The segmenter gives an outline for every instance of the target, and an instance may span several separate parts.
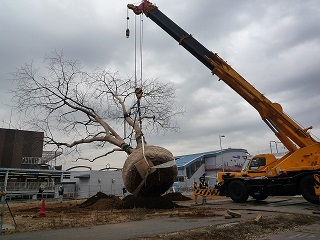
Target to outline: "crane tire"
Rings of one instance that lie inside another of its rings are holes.
[[[268,195],[264,193],[259,193],[257,194],[251,194],[250,196],[256,200],[258,201],[262,201],[268,198]]]
[[[299,186],[299,190],[304,199],[313,204],[320,204],[320,197],[315,194],[314,185],[315,183],[314,176],[315,175],[311,174],[303,177],[300,181]]]
[[[249,196],[249,194],[246,186],[244,182],[240,180],[232,180],[228,185],[228,193],[230,197],[233,201],[237,203],[241,203],[246,202]]]

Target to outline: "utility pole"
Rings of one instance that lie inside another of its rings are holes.
[[[224,138],[226,136],[224,135],[219,135],[220,148],[221,152],[222,166],[222,170],[224,173],[224,162],[222,150],[222,143],[221,138]]]

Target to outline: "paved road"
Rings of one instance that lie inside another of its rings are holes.
[[[249,201],[243,204],[235,204],[229,201],[221,202],[224,207],[228,208],[228,206],[233,209],[253,211],[261,212],[260,211],[266,212],[285,213],[293,213],[313,215],[320,215],[320,206],[311,204],[307,202],[301,197],[288,197],[290,198],[282,197],[276,197],[272,198],[269,198],[265,201],[258,202],[254,201]],[[263,237],[258,240],[273,240],[294,239],[313,240],[320,239],[320,222],[315,224],[311,224],[307,226],[302,226],[297,229],[291,231],[275,234],[270,235],[267,237]]]
[[[187,219],[185,218],[173,217],[161,218],[131,222],[90,227],[71,229],[50,230],[24,233],[18,233],[10,235],[1,235],[0,240],[49,240],[66,239],[71,240],[94,239],[96,240],[103,239],[121,240],[142,237],[146,237],[158,234],[181,231],[195,228],[213,225],[220,225],[227,224],[232,222],[253,219],[259,214],[268,215],[281,212],[290,213],[316,214],[320,213],[320,206],[311,205],[300,198],[268,198],[268,200],[258,203],[254,201],[249,201],[243,204],[236,204],[229,200],[217,200],[209,202],[208,205],[216,208],[220,206],[223,208],[237,210],[242,213],[242,218],[225,219],[223,217]],[[263,238],[261,240],[299,239],[320,239],[320,225],[312,225],[303,227],[294,231],[274,235]]]
[[[289,240],[293,239],[297,240],[301,239],[302,240],[316,240],[320,239],[320,225],[318,224],[314,224],[307,226],[303,226],[293,231],[276,234],[270,235],[268,237],[264,237],[258,240]]]
[[[96,240],[105,239],[120,240],[151,236],[158,234],[181,231],[189,229],[213,225],[219,225],[231,222],[222,218],[210,218],[184,219],[176,217],[171,218],[161,218],[116,224],[103,225],[91,227],[72,229],[51,230],[43,231],[31,232],[8,235],[4,235],[0,237],[1,240],[56,240],[60,239],[75,240],[83,240],[92,239]],[[244,218],[237,218],[236,221],[240,221]]]

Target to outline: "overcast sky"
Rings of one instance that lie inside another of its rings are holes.
[[[320,0],[271,0],[265,1],[241,0],[174,0],[153,0],[160,10],[210,50],[217,53],[248,81],[273,102],[279,102],[283,107],[284,111],[304,127],[313,126],[311,133],[320,138]],[[2,128],[16,128],[15,115],[11,116],[10,103],[12,95],[8,92],[15,88],[10,80],[10,73],[25,63],[31,62],[42,63],[44,56],[56,50],[63,50],[68,59],[78,60],[89,69],[100,67],[118,71],[123,76],[131,76],[134,72],[134,16],[131,10],[129,23],[132,36],[127,40],[125,36],[127,11],[126,5],[131,2],[120,0],[115,1],[95,0],[66,0],[62,1],[46,0],[1,0],[0,5],[0,77],[1,84],[0,117]],[[180,126],[180,132],[157,136],[148,136],[148,143],[168,148],[174,155],[182,155],[220,149],[219,135],[226,135],[222,140],[222,148],[245,148],[252,154],[270,152],[269,142],[278,140],[261,119],[257,111],[224,83],[211,75],[210,71],[151,20],[144,16],[143,27],[144,31],[143,46],[143,67],[144,77],[155,78],[161,81],[174,83],[177,90],[177,101],[186,111],[185,116],[177,119]],[[107,163],[115,167],[121,167],[125,159],[125,154],[109,158],[91,165],[101,168]]]

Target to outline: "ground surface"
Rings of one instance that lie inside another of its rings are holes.
[[[50,201],[45,201],[45,211],[46,217],[38,217],[38,212],[43,213],[43,206],[41,201],[28,202],[24,203],[9,203],[13,218],[5,205],[4,223],[14,225],[15,220],[17,227],[14,233],[53,229],[61,229],[139,221],[144,220],[168,218],[175,219],[182,219],[186,222],[197,221],[197,219],[206,219],[213,223],[201,228],[179,231],[175,231],[169,230],[165,233],[155,234],[152,236],[137,238],[135,239],[177,239],[239,239],[239,235],[244,239],[257,239],[268,235],[275,232],[281,232],[285,231],[313,223],[320,223],[320,211],[319,206],[315,206],[307,203],[302,199],[287,198],[279,199],[268,198],[267,201],[257,202],[252,200],[245,204],[235,204],[231,200],[219,197],[209,197],[207,205],[193,205],[194,201],[191,196],[185,196],[181,194],[170,194],[166,197],[149,199],[141,199],[128,196],[123,199],[113,196],[109,196],[102,193],[98,193],[94,196],[84,201],[65,201],[62,203]],[[241,213],[241,218],[225,219],[225,215],[229,209]],[[220,221],[222,224],[212,224]],[[261,215],[260,219],[257,218]]]

